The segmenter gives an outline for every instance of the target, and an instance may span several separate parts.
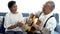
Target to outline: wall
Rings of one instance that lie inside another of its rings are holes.
[[[42,7],[45,2],[49,0],[13,0],[17,2],[18,10],[19,12],[28,13],[39,11],[39,10],[42,11]],[[9,12],[9,10],[7,6],[9,1],[12,1],[10,0],[0,0],[0,12]],[[59,13],[60,9],[59,6],[60,8],[60,3],[59,5],[60,1],[60,0],[51,0],[55,2],[56,9],[55,7],[54,13]],[[60,17],[59,19],[60,22]],[[60,16],[60,14],[58,15]]]

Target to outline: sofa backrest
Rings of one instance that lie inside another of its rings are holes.
[[[54,17],[56,18],[57,22],[58,24],[59,22],[59,17],[58,13],[54,13]],[[2,27],[0,28],[0,32],[4,32],[5,30],[4,29],[4,25],[3,27],[4,23],[4,17],[3,20]],[[29,13],[22,13],[23,17],[28,17],[29,15]],[[0,16],[5,16],[7,14],[5,13],[0,13]],[[54,30],[57,30],[57,26],[56,29]]]
[[[54,17],[56,18],[57,23],[59,23],[59,14],[58,13],[54,13]]]

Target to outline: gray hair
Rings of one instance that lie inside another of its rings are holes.
[[[52,1],[50,1],[46,2],[51,4],[50,10],[51,9],[52,11],[55,7],[55,3]]]

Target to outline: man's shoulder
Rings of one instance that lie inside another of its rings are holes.
[[[48,21],[49,22],[56,22],[56,21],[55,17],[51,17]]]

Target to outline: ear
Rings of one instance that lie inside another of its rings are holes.
[[[12,11],[12,8],[9,8],[10,11]]]

